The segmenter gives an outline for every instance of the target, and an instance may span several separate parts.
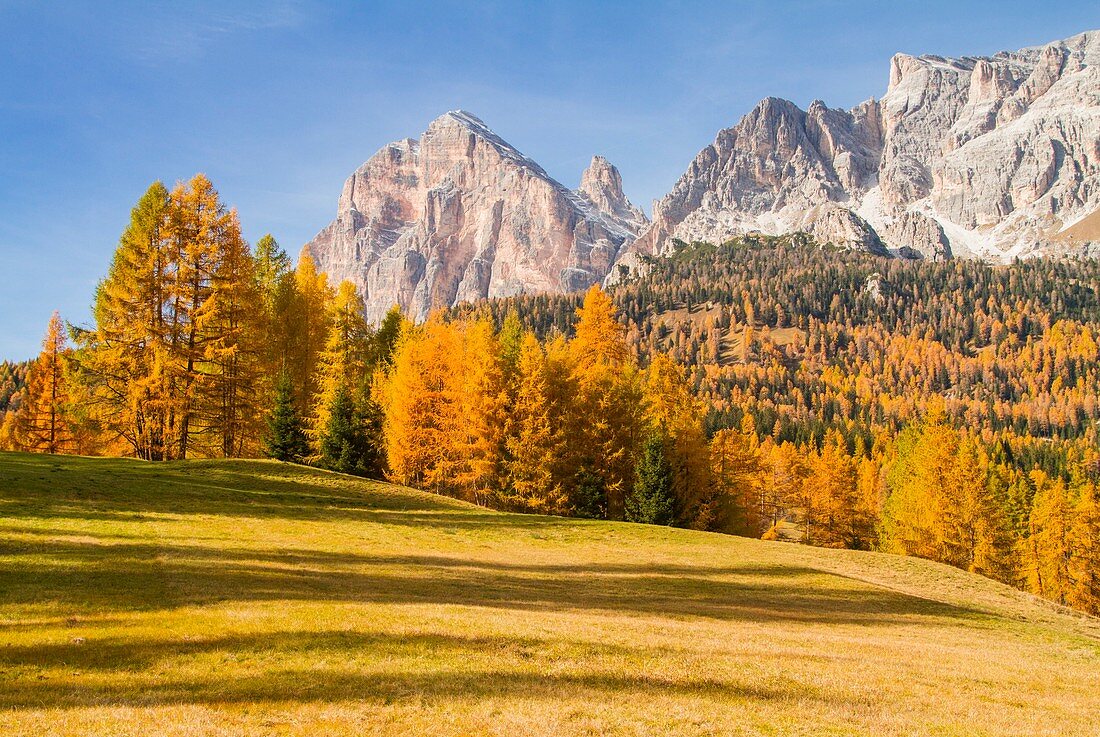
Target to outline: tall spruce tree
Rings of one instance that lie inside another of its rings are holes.
[[[364,436],[359,427],[359,418],[352,395],[342,386],[336,390],[328,409],[328,419],[326,427],[320,438],[321,463],[324,467],[344,473],[361,475],[365,472],[364,463]]]
[[[268,457],[287,462],[299,462],[309,454],[309,446],[302,418],[298,413],[292,385],[288,374],[284,372],[280,376],[275,391],[273,408],[268,418],[268,431],[266,439],[266,453]]]
[[[636,467],[634,486],[625,499],[625,516],[628,521],[647,524],[671,525],[675,519],[676,513],[675,505],[674,472],[668,457],[668,434],[661,429],[649,434]]]

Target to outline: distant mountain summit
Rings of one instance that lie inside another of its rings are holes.
[[[433,121],[418,140],[406,138],[382,148],[346,180],[338,203],[336,219],[303,248],[334,281],[352,280],[364,294],[368,319],[379,320],[394,303],[415,319],[422,319],[433,309],[482,298],[538,292],[578,291],[604,278],[622,250],[649,221],[624,197],[619,172],[601,156],[593,159],[577,192],[566,188],[468,112],[451,111]]]
[[[717,241],[753,230],[775,235],[802,229],[822,240],[865,250],[938,259],[953,255],[1001,261],[1036,254],[1082,250],[1079,223],[1095,216],[1100,206],[1100,32],[1092,31],[1046,45],[983,57],[950,58],[899,54],[892,59],[887,91],[880,100],[871,99],[850,110],[831,109],[817,100],[805,110],[786,100],[768,98],[699,153],[670,193],[654,205],[653,225],[619,258],[626,265],[638,255],[666,251],[672,239]]]
[[[718,241],[755,231],[773,235],[804,230],[820,241],[877,253],[926,258],[975,257],[999,262],[1039,254],[1098,253],[1100,238],[1100,31],[1091,31],[1043,46],[985,57],[893,56],[886,95],[842,111],[815,100],[805,111],[784,99],[767,98],[700,152],[668,195],[654,203],[653,223],[624,196],[619,171],[602,157],[595,157],[573,192],[467,112],[454,110],[433,121],[419,139],[404,139],[382,148],[346,180],[334,220],[303,248],[333,280],[351,279],[363,291],[369,319],[377,320],[395,303],[418,320],[434,309],[486,297],[579,290],[606,278],[610,282],[642,256],[667,252],[674,239]]]

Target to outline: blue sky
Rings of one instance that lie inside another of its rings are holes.
[[[4,263],[0,300],[0,358],[22,359],[34,355],[52,309],[71,321],[87,323],[94,285],[103,274],[134,202],[153,179],[170,183],[206,171],[229,203],[238,207],[246,237],[253,241],[268,230],[292,253],[332,218],[342,182],[353,169],[391,139],[418,135],[430,120],[451,108],[469,109],[566,185],[575,186],[592,153],[604,154],[621,169],[627,194],[649,212],[650,201],[666,193],[698,150],[769,94],[805,105],[816,97],[843,108],[884,92],[892,53],[983,54],[1042,43],[1100,26],[1100,8],[1094,0],[1007,2],[772,0],[764,2],[431,2],[231,2],[114,3],[0,2],[0,256]]]

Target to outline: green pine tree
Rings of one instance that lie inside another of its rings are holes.
[[[388,311],[374,334],[372,339],[373,347],[371,359],[373,365],[380,368],[387,366],[391,363],[397,340],[400,334],[404,318],[399,307],[395,305]]]
[[[627,521],[649,524],[670,525],[675,518],[675,497],[673,485],[673,470],[667,454],[667,439],[663,430],[651,434],[645,443],[642,454],[637,463],[634,487],[625,499],[625,517]]]
[[[284,372],[277,383],[274,407],[268,418],[268,433],[266,439],[266,452],[268,457],[283,461],[298,462],[308,455],[309,449],[303,422],[297,411],[293,389],[289,376]]]
[[[349,392],[342,386],[337,389],[329,408],[329,419],[320,440],[321,466],[344,473],[363,475],[366,470],[363,465],[363,434],[359,425],[359,414],[356,410],[355,403]]]
[[[576,517],[595,519],[605,519],[607,515],[607,497],[606,484],[604,478],[591,470],[586,463],[575,475],[569,497],[573,513]]]
[[[359,446],[361,450],[359,463],[364,474],[372,478],[384,479],[386,471],[386,463],[383,408],[371,397],[371,382],[365,382],[361,393],[361,397],[356,410],[357,422],[361,436]]]

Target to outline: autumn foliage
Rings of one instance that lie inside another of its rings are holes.
[[[137,203],[94,300],[94,324],[68,327],[55,314],[37,360],[0,366],[0,445],[31,451],[128,455],[150,460],[262,455],[382,478],[500,509],[681,526],[820,546],[879,550],[931,559],[1024,588],[1063,604],[1100,614],[1100,451],[1097,447],[1100,293],[1095,265],[1042,261],[995,270],[979,264],[918,264],[819,249],[802,236],[686,246],[649,264],[649,275],[606,292],[596,285],[582,295],[520,297],[437,312],[416,325],[394,308],[377,327],[364,321],[362,296],[350,282],[333,285],[305,253],[295,265],[270,235],[248,248],[236,217],[204,175],[170,189],[155,182]]]

